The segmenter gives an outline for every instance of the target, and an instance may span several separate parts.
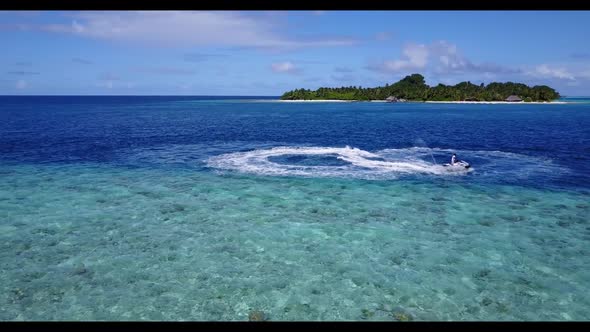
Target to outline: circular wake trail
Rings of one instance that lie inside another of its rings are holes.
[[[263,175],[326,177],[347,177],[371,179],[396,178],[400,175],[407,174],[428,174],[433,175],[466,174],[469,170],[450,170],[444,166],[431,163],[419,159],[415,153],[409,149],[402,149],[408,152],[403,158],[391,158],[380,152],[370,152],[348,146],[343,148],[329,147],[278,147],[267,149],[261,149],[243,152],[228,153],[209,158],[206,162],[208,166],[216,169]],[[320,156],[333,157],[346,163],[344,165],[334,166],[293,164],[275,162],[269,159],[283,156]]]

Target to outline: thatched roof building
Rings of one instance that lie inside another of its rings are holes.
[[[507,100],[504,101],[511,102],[522,102],[522,99],[519,97],[515,95],[512,95],[505,99]]]

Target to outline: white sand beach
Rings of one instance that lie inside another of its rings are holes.
[[[549,102],[516,102],[496,101],[426,101],[426,103],[437,103],[458,104],[526,104],[568,104],[568,102],[555,101]]]
[[[283,100],[279,99],[278,101],[283,102],[355,102],[355,100]]]
[[[453,104],[524,104],[522,105],[531,104],[568,104],[572,102],[555,101],[549,102],[517,102],[495,101],[425,101],[425,103],[430,103]],[[384,103],[388,101],[383,100],[373,100],[369,101],[361,100],[280,100],[280,99],[276,101],[283,102],[291,102],[295,103],[302,102],[317,102],[315,103],[324,102],[373,102]],[[417,101],[409,101],[405,102],[399,102],[402,103],[406,103],[419,102]]]

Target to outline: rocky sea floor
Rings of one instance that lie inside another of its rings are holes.
[[[589,199],[584,194],[508,186],[488,186],[440,181],[397,180],[381,181],[320,178],[270,177],[184,170],[141,169],[109,166],[78,165],[24,165],[0,167],[0,284],[0,320],[306,320],[445,320],[590,320],[590,249]]]

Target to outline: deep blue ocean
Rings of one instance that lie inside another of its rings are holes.
[[[590,102],[583,98],[566,98],[567,104],[461,104],[349,102],[280,102],[276,97],[0,96],[0,265],[0,320],[246,320],[254,316],[272,320],[590,320],[590,307]],[[471,164],[471,168],[445,167],[453,154]]]

